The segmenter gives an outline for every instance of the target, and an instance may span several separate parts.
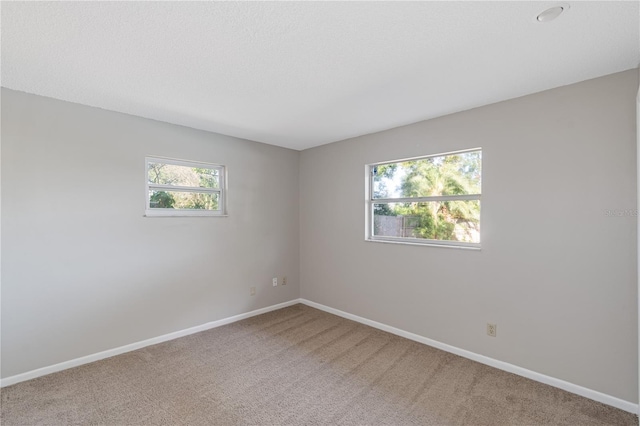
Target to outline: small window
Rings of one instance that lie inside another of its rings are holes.
[[[224,216],[226,212],[225,199],[226,194],[225,179],[225,167],[221,165],[170,159],[146,157],[146,206],[145,211],[147,216]]]
[[[367,232],[366,239],[373,241],[394,242],[469,247],[480,248],[481,148],[412,159],[372,164],[367,166],[368,181]]]

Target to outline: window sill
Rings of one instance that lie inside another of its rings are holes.
[[[146,211],[143,217],[150,217],[154,218],[161,217],[228,217],[228,214],[222,214],[203,212],[202,211],[186,212],[182,211],[170,212],[162,211],[164,212],[150,211]]]
[[[459,249],[477,251],[481,250],[481,245],[463,245],[444,243],[438,243],[430,241],[428,242],[399,241],[394,240],[371,238],[365,238],[365,242],[369,242],[389,244],[402,245],[420,246],[433,247],[453,249]]]

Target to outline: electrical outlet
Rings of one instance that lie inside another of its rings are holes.
[[[250,295],[252,296],[256,295],[256,287],[250,287]]]
[[[285,276],[283,276],[281,280],[281,285],[287,285],[287,277]]]
[[[487,323],[487,335],[491,336],[492,337],[496,337],[497,333],[497,325],[495,324]]]
[[[276,277],[275,276],[272,280],[272,282],[273,286],[277,286],[278,284],[278,278]]]

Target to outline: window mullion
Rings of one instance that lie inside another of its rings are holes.
[[[466,194],[464,195],[455,195],[439,196],[417,197],[384,198],[376,199],[372,199],[371,201],[376,204],[401,203],[416,203],[423,202],[446,201],[457,201],[476,200],[480,200],[482,194]]]
[[[187,192],[210,193],[220,193],[222,190],[215,188],[211,188],[193,187],[172,185],[160,184],[153,184],[149,183],[149,189],[154,190],[163,190],[179,192]]]

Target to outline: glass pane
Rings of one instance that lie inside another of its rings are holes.
[[[481,194],[481,150],[463,153],[434,157],[383,165],[374,166],[373,193],[373,199],[388,198],[404,198],[453,195]]]
[[[180,209],[187,210],[219,210],[219,193],[213,193],[183,192],[175,191],[150,190],[150,208]]]
[[[219,170],[210,168],[202,168],[182,166],[162,163],[156,163],[150,162],[148,165],[148,179],[149,183],[192,187],[213,188],[219,188]]]
[[[423,239],[480,243],[480,203],[477,199],[470,201],[450,201],[415,203],[394,203],[374,204],[374,236],[380,236],[404,238]]]

